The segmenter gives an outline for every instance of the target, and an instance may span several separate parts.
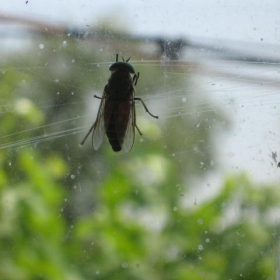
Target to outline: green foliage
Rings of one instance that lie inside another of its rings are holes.
[[[83,43],[66,38],[43,38],[33,42],[33,49],[20,59],[15,57],[2,66],[0,77],[1,126],[0,183],[0,279],[60,279],[208,279],[272,279],[274,275],[274,256],[279,227],[273,212],[280,202],[277,186],[253,184],[245,174],[235,174],[226,178],[217,194],[203,201],[188,203],[191,196],[190,180],[202,176],[212,168],[211,162],[215,157],[215,150],[206,147],[213,144],[214,125],[224,119],[219,112],[207,112],[195,103],[196,97],[189,92],[186,67],[154,65],[150,67],[139,64],[136,71],[142,72],[136,94],[148,99],[158,90],[167,101],[167,105],[160,99],[151,112],[159,112],[161,122],[142,117],[144,110],[137,106],[137,123],[145,135],[136,137],[135,146],[129,155],[114,154],[106,141],[98,153],[93,151],[89,144],[79,149],[78,144],[85,130],[71,130],[80,127],[85,116],[86,95],[94,89],[101,94],[108,75],[108,65],[101,66],[96,63],[112,59],[93,50],[84,47]],[[181,103],[184,96],[196,108],[188,114],[188,107]],[[95,115],[88,117],[87,125],[93,122]],[[45,49],[37,48],[43,40]],[[94,105],[99,101],[90,99]]]

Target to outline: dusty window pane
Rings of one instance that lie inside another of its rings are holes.
[[[230,1],[225,3],[213,0],[206,3],[199,1],[170,1],[97,3],[92,1],[55,2],[43,1],[4,1],[0,18],[1,49],[0,84],[1,119],[0,132],[0,242],[0,274],[3,279],[263,279],[279,279],[278,250],[278,222],[280,157],[279,144],[279,62],[278,45],[279,5],[277,1],[261,2]],[[107,85],[111,72],[119,67],[126,69],[125,79]],[[116,115],[131,125],[128,133],[121,134],[115,123]],[[123,151],[113,152],[104,130],[111,139],[116,136]],[[97,123],[93,127],[99,134],[90,135],[84,145],[79,145],[97,117]],[[136,120],[133,111],[133,87],[135,83],[135,99]],[[127,89],[126,101],[116,87]],[[122,63],[110,67],[117,60]]]

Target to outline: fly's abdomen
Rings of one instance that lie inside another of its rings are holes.
[[[122,149],[122,145],[123,139],[119,139],[117,136],[115,123],[111,122],[111,124],[110,122],[106,131],[106,134],[108,138],[110,144],[113,150],[113,151],[117,152],[121,150]]]
[[[121,150],[124,139],[126,132],[130,114],[131,104],[130,100],[118,100],[111,98],[107,98],[105,106],[105,112],[104,116],[106,133],[110,144],[113,150],[117,152]]]

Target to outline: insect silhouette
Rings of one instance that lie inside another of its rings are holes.
[[[129,152],[134,144],[135,134],[135,127],[141,136],[142,134],[136,123],[135,101],[140,101],[147,112],[154,118],[158,118],[158,116],[151,114],[142,99],[135,97],[135,87],[139,78],[140,72],[136,73],[132,65],[128,62],[130,58],[121,62],[118,61],[118,53],[116,56],[116,62],[112,64],[109,68],[111,75],[104,89],[102,97],[94,96],[96,98],[101,99],[101,101],[96,119],[81,143],[82,146],[92,131],[92,144],[94,149],[97,150],[103,141],[105,132],[113,151],[117,152],[122,150],[125,152]]]

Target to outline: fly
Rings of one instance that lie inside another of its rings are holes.
[[[113,150],[116,152],[123,150],[125,152],[129,152],[134,144],[135,134],[135,127],[141,136],[142,134],[136,123],[135,101],[140,101],[147,112],[154,118],[158,118],[158,116],[151,114],[142,99],[135,97],[135,87],[139,78],[139,71],[137,74],[132,65],[128,62],[130,58],[121,62],[118,61],[118,53],[116,56],[116,62],[112,64],[109,68],[111,75],[106,86],[105,86],[102,97],[94,96],[96,98],[100,99],[101,101],[96,119],[81,143],[82,146],[92,131],[92,144],[94,149],[97,150],[103,141],[105,133]]]

